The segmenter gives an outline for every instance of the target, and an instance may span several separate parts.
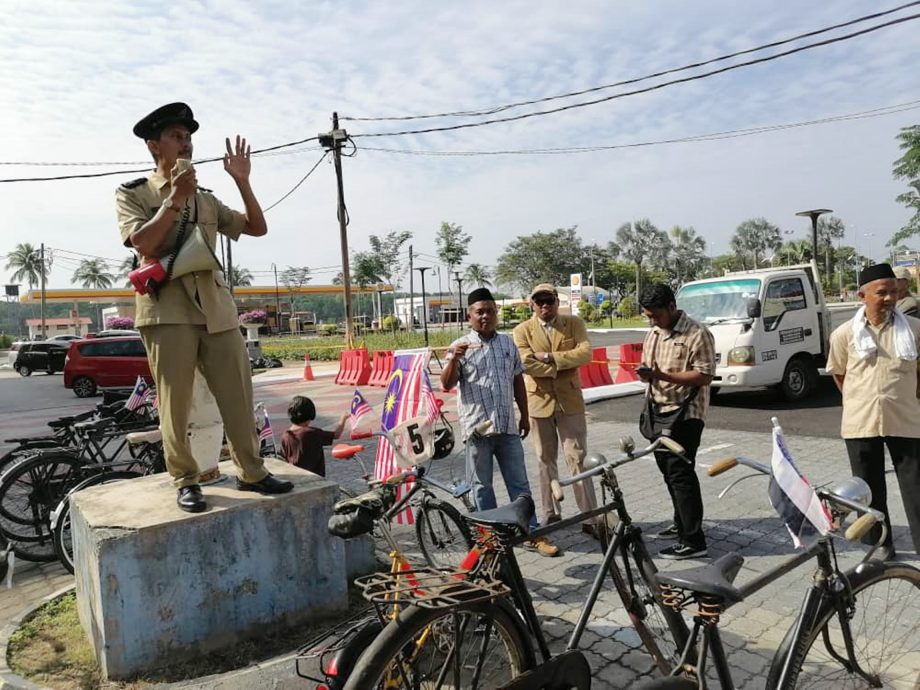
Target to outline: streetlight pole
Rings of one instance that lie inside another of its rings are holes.
[[[812,238],[813,258],[817,266],[818,258],[818,235],[817,231],[818,219],[821,215],[834,212],[830,209],[813,209],[811,210],[803,211],[796,213],[796,216],[810,217],[812,227]]]
[[[459,271],[454,271],[455,279],[458,285],[458,332],[461,332],[462,330],[460,315],[462,312],[462,285],[463,281],[460,275]]]
[[[425,288],[425,271],[432,270],[432,267],[424,266],[426,267],[418,267],[414,269],[420,272],[421,278],[421,285],[423,308],[423,327],[425,346],[429,347],[429,339],[427,325],[427,317],[428,307]]]
[[[276,303],[276,326],[279,333],[282,331],[281,326],[282,322],[280,308],[280,301],[278,283],[276,263],[271,264],[274,274],[275,301]]]

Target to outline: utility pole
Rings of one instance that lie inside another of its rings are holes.
[[[226,259],[227,263],[226,270],[226,281],[229,287],[229,290],[232,296],[234,293],[234,285],[232,265],[232,255],[231,242],[230,238],[225,236],[226,246]]]
[[[410,243],[409,250],[409,275],[410,287],[409,310],[409,322],[407,325],[407,332],[414,332],[415,315],[414,314],[414,283],[413,262],[414,258],[413,251],[413,247]]]
[[[276,263],[271,263],[274,274],[275,299],[276,305],[276,327],[278,332],[280,333],[282,329],[281,328],[282,322],[280,308],[280,302]]]
[[[422,320],[424,336],[425,346],[429,347],[429,341],[427,325],[427,316],[428,308],[425,287],[425,271],[432,270],[433,267],[425,266],[416,268],[415,270],[419,271],[421,276],[421,286],[423,306],[423,320]]]
[[[597,299],[596,284],[595,275],[594,252],[594,244],[592,243],[590,250],[591,274],[592,300],[594,304],[597,304]]]
[[[333,130],[327,134],[321,134],[318,138],[320,145],[327,149],[332,151],[337,183],[337,217],[339,222],[345,309],[345,333],[346,347],[352,348],[354,344],[352,307],[352,301],[347,234],[348,217],[344,197],[344,192],[341,161],[341,146],[347,139],[347,133],[339,127],[339,122],[337,112],[333,112]]]
[[[440,265],[435,268],[438,278],[438,298],[439,302],[438,315],[438,322],[443,324],[443,310],[441,302],[442,302],[442,290],[441,269]]]
[[[455,277],[458,287],[458,332],[462,332],[462,320],[460,319],[460,315],[462,312],[462,285],[463,281],[460,275],[459,271],[454,271]]]
[[[41,243],[40,248],[40,282],[41,296],[40,300],[41,304],[40,310],[41,314],[41,331],[42,339],[46,339],[46,318],[45,314],[46,298],[46,269],[44,243]]]

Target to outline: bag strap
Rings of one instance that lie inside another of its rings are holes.
[[[696,398],[700,390],[700,386],[693,386],[692,390],[686,399],[680,403],[680,412],[676,418],[675,422],[681,421],[685,415],[690,403]],[[650,361],[651,366],[655,367],[655,359],[660,338],[659,332],[654,331],[655,340]],[[650,382],[646,390],[647,407],[650,413],[654,404],[651,395],[651,390],[652,386]]]

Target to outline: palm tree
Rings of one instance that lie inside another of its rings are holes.
[[[493,287],[492,279],[492,275],[488,268],[478,263],[472,263],[466,268],[465,277],[470,286],[475,285],[479,287],[485,287],[489,288]]]
[[[782,247],[782,236],[780,228],[769,222],[763,217],[746,220],[739,225],[730,241],[730,248],[744,259],[748,256],[752,257],[754,270],[759,268],[760,259],[766,256],[769,249],[776,253]]]
[[[138,266],[138,259],[134,253],[130,253],[118,266],[117,271],[116,278],[124,281],[126,287],[131,287],[132,284],[127,275]]]
[[[706,241],[698,235],[693,227],[674,226],[670,232],[672,247],[673,267],[676,272],[678,286],[685,280],[693,280],[705,261]]]
[[[668,244],[668,239],[666,234],[653,225],[649,219],[642,219],[633,223],[625,223],[616,231],[616,241],[624,257],[636,265],[636,299],[639,300],[640,288],[640,278],[643,262],[654,263],[661,260]]]
[[[84,288],[92,288],[103,289],[111,287],[115,280],[115,276],[109,272],[106,262],[101,259],[83,259],[71,277],[71,283],[81,283]]]
[[[42,271],[40,250],[27,243],[19,243],[7,256],[6,269],[16,271],[10,276],[11,282],[25,281],[31,291],[36,284],[41,284]],[[50,253],[46,253],[45,258],[44,274],[46,279],[50,272],[52,260]]]
[[[230,271],[230,281],[232,286],[251,286],[253,277],[251,273],[248,269],[236,265],[232,265]]]

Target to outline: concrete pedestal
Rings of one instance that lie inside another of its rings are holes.
[[[140,671],[182,661],[276,628],[286,627],[347,608],[346,548],[344,542],[327,534],[326,523],[338,494],[336,484],[277,460],[266,460],[266,467],[277,477],[295,482],[295,489],[286,495],[268,497],[236,490],[233,481],[205,489],[209,510],[195,515],[182,512],[175,505],[176,493],[168,477],[157,475],[87,489],[72,496],[72,522],[79,615],[106,678],[126,678]],[[236,473],[231,463],[222,463],[221,469],[232,476]]]

